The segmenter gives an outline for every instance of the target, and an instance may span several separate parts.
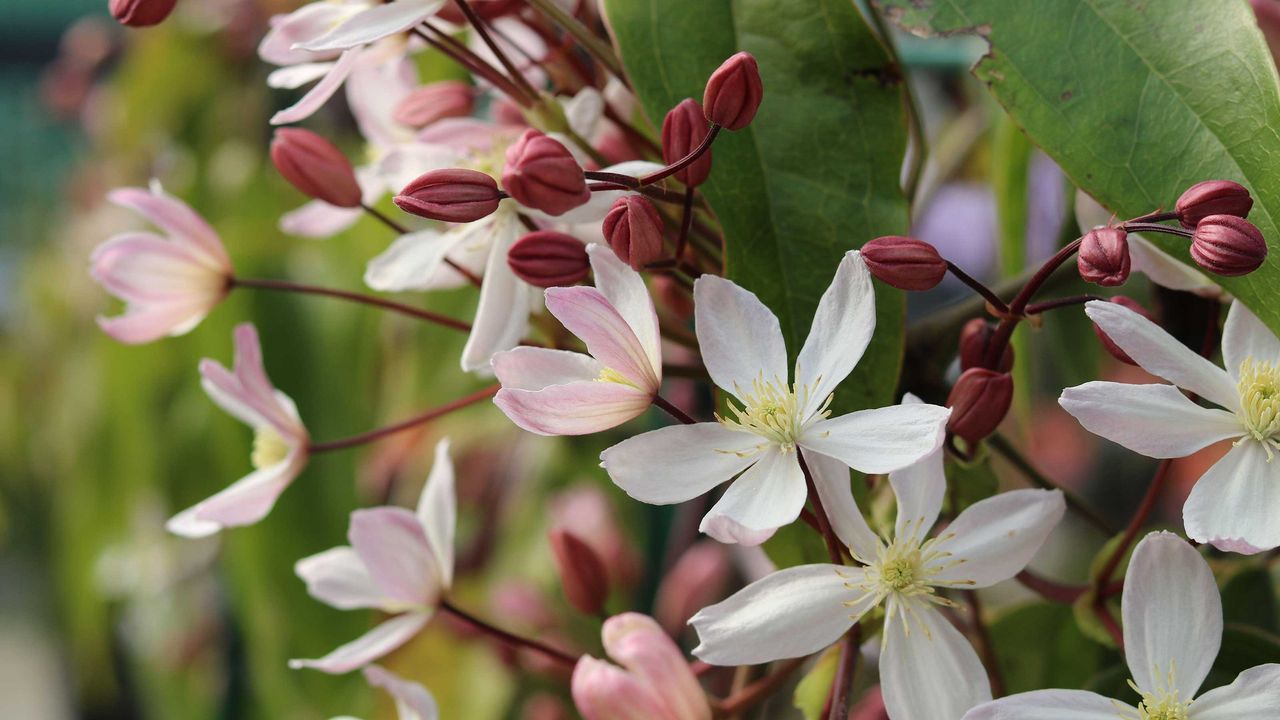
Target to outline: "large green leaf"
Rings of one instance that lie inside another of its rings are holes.
[[[1250,276],[1222,281],[1274,330],[1280,331],[1280,239],[1280,85],[1266,45],[1245,0],[1082,0],[1028,3],[1024,0],[880,0],[880,4],[900,26],[922,33],[976,32],[987,40],[992,49],[973,69],[1015,120],[1088,193],[1124,217],[1170,207],[1183,189],[1197,181],[1221,177],[1248,184],[1257,201],[1251,217],[1267,238],[1273,251],[1264,267]],[[1169,241],[1163,245],[1186,259],[1186,242]]]
[[[605,8],[626,68],[649,119],[657,126],[671,107],[686,97],[701,99],[707,77],[723,60],[738,50],[751,51],[759,61],[766,97],[752,126],[739,132],[721,134],[714,147],[712,179],[701,189],[726,230],[728,276],[755,293],[778,315],[793,357],[803,343],[818,301],[844,252],[874,237],[906,232],[909,212],[898,181],[906,145],[903,87],[895,69],[850,0],[606,0]],[[837,411],[888,403],[892,398],[901,350],[903,301],[900,292],[878,289],[879,324],[874,342],[851,379],[837,395]]]

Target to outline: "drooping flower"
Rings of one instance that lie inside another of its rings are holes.
[[[866,613],[881,605],[885,613],[880,662],[881,683],[889,715],[897,720],[958,720],[964,711],[991,698],[986,672],[971,645],[937,608],[954,606],[939,590],[983,588],[1013,577],[1030,561],[1066,510],[1060,491],[1018,490],[1000,494],[970,506],[937,536],[927,537],[942,508],[945,485],[942,454],[939,449],[919,463],[888,475],[899,507],[891,538],[881,539],[871,530],[852,497],[847,469],[830,458],[812,464],[815,482],[838,537],[847,545],[858,566],[818,564],[788,568],[766,576],[718,604],[702,609],[691,621],[701,640],[693,655],[715,665],[754,664],[815,653],[837,641]]]
[[[440,715],[438,706],[432,694],[419,683],[408,681],[377,665],[368,665],[362,671],[368,685],[382,689],[391,695],[396,707],[398,720],[438,720]],[[333,720],[355,720],[357,719],[343,716]]]
[[[586,720],[710,720],[711,712],[706,696],[677,646],[650,617],[636,613],[625,613],[609,618],[603,625],[602,638],[605,651],[620,666],[585,655],[576,664],[572,679],[572,693],[575,704]]]
[[[1232,449],[1200,478],[1183,508],[1186,533],[1192,538],[1227,551],[1250,554],[1280,546],[1280,463],[1271,462],[1280,446],[1280,340],[1239,301],[1232,303],[1221,340],[1225,370],[1183,345],[1156,324],[1120,304],[1094,301],[1085,306],[1087,315],[1132,360],[1147,371],[1174,384],[1131,384],[1097,381],[1064,390],[1059,403],[1089,431],[1151,458],[1184,457],[1218,441],[1235,440]],[[1219,407],[1208,409],[1187,398],[1178,388],[1192,392]]]
[[[1137,706],[1082,690],[1043,690],[1019,694],[977,706],[964,715],[964,720],[1039,720],[1068,717],[1077,720],[1254,720],[1280,717],[1280,664],[1265,664],[1243,671],[1233,683],[1196,697],[1221,647],[1223,621],[1221,599],[1210,568],[1196,550],[1178,536],[1159,531],[1144,538],[1135,549],[1125,578],[1122,607],[1126,660],[1133,679],[1130,684],[1141,697]]]
[[[253,524],[268,515],[278,497],[303,470],[308,460],[309,435],[299,416],[292,400],[273,386],[264,369],[257,331],[252,324],[243,323],[234,330],[235,358],[233,371],[210,359],[201,360],[199,369],[204,390],[217,405],[256,430],[252,460],[255,470],[224,490],[173,517],[166,526],[172,533],[188,537],[200,537],[213,534],[225,528]]]
[[[603,452],[602,463],[616,484],[637,500],[655,504],[683,503],[736,476],[735,481],[702,521],[700,530],[723,542],[758,544],[799,515],[807,495],[801,461],[812,467],[833,458],[864,473],[884,473],[907,466],[940,447],[949,410],[931,405],[915,404],[860,411],[829,419],[829,407],[834,389],[851,372],[871,338],[875,324],[874,296],[869,273],[858,251],[846,254],[831,284],[822,297],[808,337],[797,358],[793,379],[788,383],[787,353],[777,317],[752,293],[723,278],[705,275],[695,282],[696,330],[703,359],[714,383],[737,398],[727,414],[716,421],[668,427],[633,437]]]
[[[587,342],[588,354],[536,347],[521,347],[495,354],[492,367],[503,386],[494,401],[519,427],[543,435],[577,435],[601,431],[629,421],[646,411],[662,382],[662,368],[658,319],[642,277],[619,260],[607,246],[595,245],[587,247],[597,287],[550,288],[546,292],[546,307],[572,332]]]
[[[359,638],[318,659],[290,660],[290,668],[307,667],[338,675],[365,666],[397,649],[420,631],[433,616],[443,594],[450,588],[453,578],[456,501],[454,469],[448,454],[449,444],[446,439],[436,445],[434,462],[415,511],[390,506],[353,511],[348,532],[349,546],[339,546],[298,561],[294,571],[306,584],[311,596],[338,609],[374,608],[395,615]]]
[[[157,183],[149,191],[139,188],[119,188],[108,195],[112,202],[135,211],[163,230],[165,237],[149,232],[133,232],[116,235],[97,247],[92,256],[91,275],[107,290],[126,302],[125,314],[115,317],[98,319],[99,327],[120,342],[136,344],[186,333],[196,326],[227,294],[233,273],[230,261],[216,232],[189,206],[163,192]]]

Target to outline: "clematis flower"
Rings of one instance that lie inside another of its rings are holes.
[[[1265,664],[1243,671],[1232,684],[1196,696],[1220,649],[1223,625],[1221,599],[1210,568],[1196,550],[1176,535],[1161,531],[1144,537],[1135,550],[1125,578],[1122,607],[1126,660],[1133,679],[1130,684],[1142,697],[1137,706],[1081,690],[1043,690],[1018,694],[978,706],[965,714],[963,720],[1041,720],[1047,718],[1069,718],[1076,720],[1248,720],[1280,717],[1280,664]]]
[[[700,610],[690,621],[701,640],[693,655],[714,665],[754,664],[812,654],[834,643],[874,607],[883,606],[885,615],[879,671],[886,706],[894,720],[957,720],[968,709],[991,698],[987,675],[973,647],[937,608],[955,606],[938,590],[983,588],[1013,577],[1030,561],[1066,511],[1061,491],[1019,490],[1000,494],[970,506],[936,537],[926,536],[939,515],[945,492],[942,451],[937,450],[915,465],[888,475],[899,506],[892,539],[881,539],[870,529],[853,499],[847,469],[829,458],[813,466],[815,484],[824,489],[822,499],[837,534],[859,565],[814,564],[783,569],[755,582],[720,603]]]
[[[369,665],[363,669],[363,674],[368,684],[382,689],[391,695],[397,709],[398,720],[438,720],[440,715],[438,705],[429,691],[419,683],[408,681],[377,665]],[[357,719],[343,716],[332,720],[355,720]]]
[[[661,385],[662,368],[658,319],[642,276],[620,261],[606,245],[591,245],[588,252],[597,287],[550,288],[545,292],[547,308],[572,332],[587,343],[589,354],[526,346],[495,354],[492,363],[496,375],[503,386],[493,401],[516,425],[541,435],[581,435],[615,427],[644,413]]]
[[[263,368],[261,349],[257,332],[252,324],[243,323],[234,330],[235,360],[233,372],[211,359],[202,360],[199,367],[203,387],[212,400],[226,411],[255,429],[254,449],[251,457],[255,470],[226,489],[171,518],[166,526],[173,533],[188,537],[201,537],[213,534],[224,528],[254,524],[268,514],[279,496],[303,470],[308,460],[309,435],[292,400],[272,385]]]
[[[905,467],[940,447],[950,410],[920,403],[860,411],[832,419],[828,414],[833,391],[851,372],[871,338],[875,324],[874,296],[868,269],[857,250],[845,255],[828,290],[822,296],[808,337],[797,358],[792,383],[788,383],[787,354],[777,317],[752,293],[723,278],[705,275],[696,280],[694,291],[697,334],[704,362],[714,383],[737,398],[727,414],[716,421],[662,428],[629,439],[603,452],[601,462],[616,484],[638,501],[656,504],[685,502],[736,476],[730,487],[702,521],[700,529],[721,542],[759,545],[779,527],[796,520],[808,496],[801,462],[814,466],[832,459],[866,473],[885,473]]]
[[[289,124],[309,117],[328,101],[344,83],[360,61],[364,48],[356,47],[343,51],[335,50],[316,52],[298,48],[299,44],[315,40],[374,5],[366,0],[318,0],[287,14],[274,15],[269,21],[270,29],[259,45],[258,54],[263,61],[280,67],[267,77],[267,86],[279,89],[295,89],[314,82],[314,86],[294,105],[275,114],[271,119],[271,124]]]
[[[348,49],[368,45],[384,38],[409,30],[436,13],[444,4],[445,0],[392,0],[385,3],[372,3],[334,24],[324,33],[297,42],[294,48],[314,52],[322,52]]]
[[[576,706],[586,720],[711,720],[711,711],[706,696],[677,646],[650,617],[636,613],[625,613],[606,619],[602,631],[603,644],[608,655],[623,667],[584,654],[575,667],[571,684],[572,695]]]
[[[454,559],[453,548],[456,520],[456,501],[454,468],[448,454],[449,444],[446,439],[436,446],[434,463],[415,511],[390,506],[353,511],[348,532],[349,546],[340,546],[300,560],[294,569],[314,598],[339,609],[373,608],[395,615],[364,635],[318,659],[290,660],[290,668],[308,667],[336,675],[360,668],[397,649],[419,632],[430,621],[444,592],[452,585]]]
[[[1158,458],[1182,457],[1221,440],[1235,440],[1232,449],[1200,478],[1182,508],[1186,533],[1196,541],[1210,543],[1224,551],[1252,554],[1280,546],[1280,463],[1271,462],[1280,446],[1280,340],[1238,300],[1231,305],[1221,341],[1225,370],[1183,345],[1153,322],[1118,304],[1096,301],[1086,304],[1086,313],[1136,364],[1174,385],[1091,382],[1064,390],[1059,403],[1088,430],[1140,454]],[[1219,407],[1208,409],[1188,399],[1178,388],[1192,392]]]
[[[233,273],[230,261],[216,232],[187,205],[163,192],[157,182],[149,190],[122,187],[107,196],[112,202],[135,211],[166,232],[166,237],[146,232],[133,232],[114,236],[97,247],[92,256],[91,276],[107,290],[126,302],[125,315],[110,318],[98,317],[99,326],[116,340],[132,344],[146,343],[166,336],[182,335],[196,326],[227,294]]]

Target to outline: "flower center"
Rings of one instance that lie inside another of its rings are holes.
[[[1176,675],[1174,663],[1170,663],[1170,668],[1164,679],[1163,686],[1155,688],[1153,692],[1143,692],[1134,681],[1130,680],[1128,685],[1143,698],[1137,708],[1137,720],[1189,720],[1191,700],[1184,701],[1180,699],[1180,694],[1176,687]],[[1133,718],[1133,708],[1125,708],[1121,718]],[[1160,673],[1157,665],[1155,674],[1158,678]]]
[[[954,608],[952,601],[937,594],[937,588],[972,586],[972,581],[937,579],[938,574],[957,565],[958,561],[951,560],[951,554],[940,548],[955,536],[947,533],[920,543],[923,528],[915,527],[905,538],[898,538],[892,543],[881,541],[874,559],[856,558],[865,565],[861,580],[845,582],[847,588],[862,591],[861,596],[844,603],[845,607],[867,609],[863,603],[872,598],[876,606],[888,599],[893,600],[886,607],[886,624],[892,621],[896,613],[903,623],[907,633],[911,630],[910,619],[915,618],[918,605],[925,602]]]
[[[732,417],[725,417],[717,414],[716,419],[729,430],[750,432],[770,440],[787,452],[794,451],[798,439],[809,422],[816,418],[825,418],[830,415],[829,407],[833,397],[828,396],[820,408],[807,417],[800,416],[809,399],[810,388],[790,386],[780,382],[766,382],[762,375],[753,381],[751,389],[747,390],[739,386],[734,389],[741,408],[732,401],[727,404]]]
[[[610,382],[632,387],[637,389],[641,389],[638,385],[614,369],[605,367],[595,380],[598,382]]]
[[[1251,436],[1262,444],[1267,451],[1269,462],[1273,456],[1275,449],[1280,449],[1276,436],[1280,433],[1280,369],[1271,363],[1263,361],[1255,361],[1251,355],[1240,364],[1238,388],[1244,422]]]
[[[290,447],[281,434],[270,426],[264,426],[257,429],[254,439],[251,461],[255,469],[261,469],[275,465],[283,461],[289,455]]]

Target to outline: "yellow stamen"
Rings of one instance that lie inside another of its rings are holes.
[[[251,461],[255,468],[261,469],[277,464],[285,459],[290,451],[290,447],[280,433],[270,426],[264,426],[257,429],[254,439]]]
[[[728,407],[732,417],[716,416],[717,421],[730,430],[750,432],[770,440],[786,452],[794,451],[798,440],[804,429],[812,420],[828,418],[832,396],[828,396],[816,411],[806,416],[801,416],[810,399],[810,388],[789,386],[780,380],[766,381],[762,375],[753,380],[750,391],[739,386],[734,389],[742,408],[730,401]]]
[[[642,389],[638,385],[617,371],[606,367],[600,373],[596,379],[597,382],[610,382],[624,385],[638,389]]]
[[[1240,364],[1238,387],[1243,421],[1251,437],[1261,443],[1266,451],[1269,463],[1274,456],[1275,450],[1280,449],[1280,441],[1276,440],[1280,432],[1280,369],[1268,362],[1255,360],[1251,355]]]

